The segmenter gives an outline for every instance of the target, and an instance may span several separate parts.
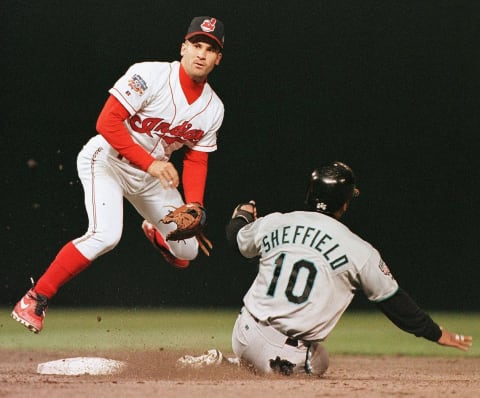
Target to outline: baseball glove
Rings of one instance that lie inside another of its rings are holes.
[[[212,243],[206,238],[203,232],[206,222],[206,211],[199,203],[192,202],[183,205],[169,212],[161,221],[166,224],[174,222],[177,228],[166,235],[166,240],[172,240],[176,241],[188,239],[194,237],[196,238],[202,251],[208,256],[210,255],[210,251],[213,247]]]

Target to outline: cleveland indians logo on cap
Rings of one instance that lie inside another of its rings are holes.
[[[207,19],[203,21],[203,22],[200,26],[203,32],[213,32],[215,29],[215,25],[217,21],[215,18],[213,18],[209,20]]]

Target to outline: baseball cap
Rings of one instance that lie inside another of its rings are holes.
[[[199,16],[193,18],[188,29],[186,34],[185,39],[189,39],[190,38],[197,35],[203,35],[208,37],[212,39],[222,48],[224,47],[224,27],[223,23],[219,20],[215,18],[207,16]]]

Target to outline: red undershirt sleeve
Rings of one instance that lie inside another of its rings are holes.
[[[98,118],[96,126],[97,130],[109,143],[121,155],[137,166],[146,171],[155,159],[149,154],[139,145],[134,142],[128,130],[124,124],[124,122],[130,115],[126,108],[111,94],[105,104]]]
[[[186,202],[197,202],[203,205],[208,166],[208,153],[206,152],[197,151],[187,148],[185,154],[183,161],[183,171],[182,176],[183,188]]]

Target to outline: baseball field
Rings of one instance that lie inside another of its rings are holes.
[[[231,329],[238,309],[154,308],[51,308],[47,315],[44,331],[37,335],[31,333],[10,318],[10,308],[0,308],[0,397],[23,397],[33,393],[35,397],[138,397],[276,397],[294,393],[297,397],[358,397],[367,395],[371,397],[478,397],[480,390],[480,348],[476,340],[480,334],[480,313],[451,314],[446,312],[430,313],[436,321],[450,330],[473,335],[475,344],[468,353],[449,348],[445,348],[402,332],[389,322],[381,313],[347,311],[325,344],[330,354],[330,368],[323,378],[302,377],[258,376],[245,369],[230,365],[224,365],[202,369],[183,369],[176,366],[176,359],[185,354],[198,355],[209,348],[217,348],[228,356],[232,354],[230,346]],[[118,360],[126,364],[121,372],[110,375],[45,375],[36,373],[39,363],[74,357],[99,357]]]

